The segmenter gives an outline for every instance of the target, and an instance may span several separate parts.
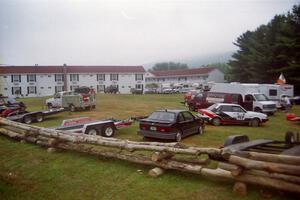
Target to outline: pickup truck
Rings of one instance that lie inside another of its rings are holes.
[[[79,88],[75,88],[78,89],[73,92],[74,91],[64,91],[56,93],[52,98],[46,100],[46,105],[47,105],[49,109],[55,107],[55,108],[59,108],[64,107],[62,108],[68,109],[73,112],[78,109],[95,108],[96,106],[96,97],[95,93],[91,90],[86,90],[87,87],[81,87]],[[82,88],[86,89],[84,91],[85,93],[82,92]]]

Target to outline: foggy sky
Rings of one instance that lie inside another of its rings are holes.
[[[100,0],[96,1],[46,0],[0,0],[0,64],[19,65],[61,65],[65,62],[69,65],[139,65],[161,61],[174,61],[185,58],[237,50],[233,43],[237,37],[248,30],[255,30],[259,25],[268,23],[276,14],[283,14],[290,10],[300,0],[265,0],[261,1],[247,0],[216,1],[184,0]]]

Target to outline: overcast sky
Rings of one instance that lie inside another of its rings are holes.
[[[259,25],[268,23],[275,14],[283,14],[290,10],[294,4],[300,4],[299,0],[227,0],[211,1],[191,0],[91,0],[74,1],[68,0],[0,0],[0,63],[12,65],[61,65],[65,62],[69,65],[139,65],[161,61],[169,61],[237,50],[233,43],[237,37],[248,30],[255,30]]]

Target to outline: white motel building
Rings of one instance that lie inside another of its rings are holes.
[[[125,94],[130,92],[132,88],[140,89],[144,90],[146,83],[199,83],[207,81],[218,82],[224,82],[224,74],[216,68],[201,68],[180,70],[155,72],[147,73],[143,66],[71,66],[67,65],[57,66],[36,66],[0,66],[0,94],[11,97],[25,97],[48,96],[52,95],[57,92],[72,90],[80,86],[85,86],[92,87],[99,93],[104,92],[105,88],[112,85],[118,88],[118,92]]]
[[[105,88],[112,85],[116,86],[120,93],[130,93],[131,88],[138,88],[143,89],[145,84],[145,74],[146,72],[142,66],[69,66],[65,65],[61,66],[39,66],[0,66],[0,94],[12,97],[20,96],[24,97],[47,96],[53,95],[54,93],[62,91],[71,90],[80,86],[84,86],[93,87],[98,92],[104,92]]]

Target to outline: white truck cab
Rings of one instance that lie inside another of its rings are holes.
[[[246,94],[244,97],[244,107],[249,110],[252,110],[256,112],[261,112],[270,114],[274,114],[276,111],[276,103],[272,101],[269,100],[264,94],[258,93],[253,93],[249,94]],[[253,108],[251,109],[248,108]]]
[[[69,95],[73,92],[69,91],[63,91],[55,93],[53,97],[46,100],[46,104],[49,109],[54,108],[58,108],[62,107],[62,97],[66,95]]]

